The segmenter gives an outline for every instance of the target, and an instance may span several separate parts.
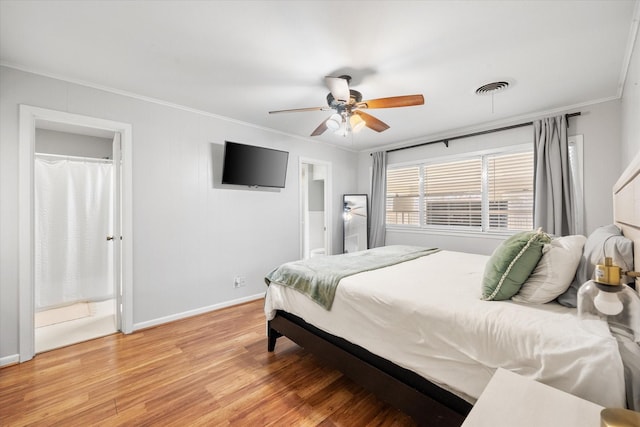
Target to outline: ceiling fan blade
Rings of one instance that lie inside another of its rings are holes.
[[[335,100],[346,102],[350,100],[350,96],[349,84],[347,78],[339,77],[325,76],[325,82]]]
[[[309,107],[307,108],[303,108],[291,109],[281,110],[269,111],[269,114],[280,113],[296,112],[315,111],[324,111],[331,110],[331,108],[329,107]]]
[[[419,94],[420,95],[411,95],[391,97],[368,100],[363,101],[357,104],[357,108],[368,108],[372,109],[379,108],[390,108],[411,106],[420,105],[424,105],[424,99],[423,95]]]
[[[325,132],[328,128],[326,124],[327,120],[329,120],[329,118],[328,118],[322,122],[311,134],[310,136],[316,136],[320,135]]]
[[[368,114],[361,111],[354,111],[353,114],[359,115],[364,121],[367,127],[376,131],[380,132],[384,131],[390,127],[385,123],[371,115]]]

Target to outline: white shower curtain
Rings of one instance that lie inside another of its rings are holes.
[[[70,304],[79,301],[98,301],[114,297],[112,243],[105,238],[112,233],[112,164],[103,162],[63,159],[40,156],[35,159],[35,306],[38,311],[48,308]]]

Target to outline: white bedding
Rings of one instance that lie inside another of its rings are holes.
[[[265,303],[265,313],[270,320],[279,308],[297,316],[327,332],[339,336],[399,365],[415,372],[472,403],[478,398],[497,368],[501,367],[607,407],[625,407],[623,368],[616,342],[604,325],[592,325],[588,332],[577,318],[576,310],[555,304],[529,305],[506,301],[480,301],[480,285],[487,256],[447,251],[441,252],[382,269],[358,274],[342,279],[338,287],[332,310],[328,311],[295,290],[275,284],[269,285]]]

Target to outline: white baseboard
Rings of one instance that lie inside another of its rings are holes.
[[[194,316],[244,303],[265,298],[264,292],[259,294],[253,295],[229,301],[184,312],[147,321],[133,324],[133,331],[144,329],[170,322]]]
[[[19,354],[14,354],[16,355],[11,355],[3,357],[0,358],[0,367],[11,365],[19,363]]]

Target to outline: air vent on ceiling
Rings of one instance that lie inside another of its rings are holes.
[[[496,82],[488,83],[476,89],[475,92],[478,95],[490,95],[508,88],[509,83],[505,81],[498,81]]]

